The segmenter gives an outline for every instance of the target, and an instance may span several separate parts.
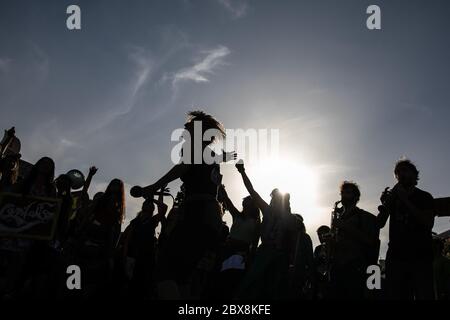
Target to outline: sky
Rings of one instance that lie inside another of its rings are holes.
[[[339,199],[339,183],[344,180],[352,180],[360,184],[362,195],[360,206],[376,215],[380,193],[385,187],[394,185],[393,166],[400,157],[408,157],[416,163],[421,173],[419,187],[437,197],[450,196],[450,152],[448,145],[450,112],[447,103],[450,99],[450,45],[448,41],[450,2],[443,0],[423,1],[305,0],[176,0],[164,1],[114,0],[76,1],[52,0],[42,1],[0,0],[0,127],[6,129],[14,125],[21,142],[23,159],[33,163],[46,154],[55,160],[57,175],[75,167],[85,172],[92,164],[100,168],[92,183],[91,194],[104,189],[112,178],[122,178],[127,186],[152,184],[172,166],[170,154],[175,142],[170,140],[172,131],[183,126],[188,110],[201,109],[215,116],[231,129],[279,129],[281,162],[273,166],[263,162],[247,169],[256,189],[267,200],[272,187],[285,187],[291,195],[293,211],[303,215],[309,233],[317,245],[316,228],[322,224],[328,224],[334,202]],[[223,180],[232,199],[238,207],[246,192],[233,165],[222,165]],[[76,3],[81,9],[81,30],[67,30],[66,7]],[[375,3],[381,8],[381,30],[368,30],[366,8]],[[127,196],[127,222],[139,211],[141,201]],[[449,217],[436,219],[434,230],[439,233],[450,228]],[[382,232],[382,256],[386,250],[387,233],[387,227]],[[180,183],[174,183],[169,186],[175,194]]]

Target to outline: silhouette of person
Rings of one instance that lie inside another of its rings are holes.
[[[72,197],[73,209],[69,218],[69,238],[75,236],[76,232],[80,229],[82,223],[85,221],[86,217],[85,215],[89,213],[89,207],[91,203],[88,192],[92,179],[98,170],[95,166],[91,166],[82,189],[81,192],[76,192],[76,197]],[[97,192],[91,201],[96,202],[103,194],[103,192]]]
[[[142,209],[134,219],[130,223],[128,227],[128,233],[125,247],[127,263],[127,275],[130,280],[130,295],[141,299],[151,297],[154,286],[154,270],[157,239],[156,240],[155,230],[159,223],[165,219],[165,215],[168,207],[163,201],[163,196],[161,193],[158,200],[151,198],[145,200],[142,205]],[[155,204],[157,205],[157,214],[154,216]]]
[[[41,197],[56,198],[56,188],[54,183],[55,163],[50,157],[44,157],[39,159],[28,174],[21,183],[17,184],[18,193],[19,192],[25,195],[36,196]]]
[[[437,237],[433,238],[433,250],[434,254],[433,265],[434,278],[435,294],[435,298],[438,300],[450,300],[450,260],[444,254],[444,240]]]
[[[414,164],[409,160],[399,160],[395,166],[394,173],[398,182],[391,191],[383,193],[381,200],[380,212],[377,218],[379,227],[383,228],[390,216],[389,231],[389,242],[386,260],[386,278],[388,295],[392,299],[433,299],[433,276],[432,261],[433,257],[432,240],[432,230],[434,222],[434,207],[432,195],[418,188],[419,172]]]
[[[365,297],[366,285],[366,272],[367,266],[377,262],[379,250],[379,232],[376,222],[376,217],[370,213],[357,207],[360,197],[360,191],[358,185],[352,182],[344,181],[341,186],[340,191],[341,195],[342,211],[340,218],[333,222],[332,230],[334,230],[335,234],[332,257],[331,276],[331,282],[334,292],[334,298],[339,299],[362,299]]]
[[[84,283],[85,290],[83,290],[87,297],[105,295],[110,293],[114,264],[114,255],[121,231],[121,225],[125,216],[124,183],[118,179],[113,179],[107,187],[105,192],[89,207],[89,213],[85,215],[85,219],[82,224],[77,237],[78,245],[78,251],[77,255],[85,272]]]
[[[8,294],[14,295],[21,291],[28,294],[43,295],[43,289],[47,280],[49,255],[47,245],[44,241],[18,238],[4,238],[1,242],[1,246],[10,258],[13,267],[8,269],[6,275],[8,279],[6,287]],[[54,198],[56,195],[56,189],[53,182],[55,166],[53,160],[47,157],[43,157],[36,162],[27,175],[24,180],[9,186],[8,191],[22,194],[26,196],[37,196]],[[8,168],[12,168],[11,162]],[[6,155],[5,159],[9,158]]]
[[[294,299],[308,300],[313,298],[314,261],[313,248],[312,240],[306,231],[303,218],[300,214],[293,214],[295,218],[297,226],[297,234],[295,238],[293,261],[291,267],[290,292],[290,297]]]
[[[254,261],[239,288],[235,297],[245,299],[256,299],[260,298],[273,299],[280,299],[288,297],[288,277],[289,265],[293,258],[293,254],[294,250],[293,245],[296,234],[294,218],[290,210],[290,198],[289,194],[283,194],[277,189],[272,190],[270,204],[266,203],[255,190],[245,171],[244,164],[241,162],[235,165],[241,175],[246,188],[256,205],[261,210],[263,217],[261,231],[261,245],[258,247]]]
[[[221,254],[219,272],[216,279],[214,292],[215,298],[224,299],[231,299],[235,294],[239,284],[249,266],[253,261],[259,241],[261,224],[260,215],[260,211],[250,196],[245,197],[242,201],[242,211],[239,211],[234,205],[228,195],[223,185],[220,189],[225,209],[231,214],[233,220],[229,235],[225,242],[222,254]]]
[[[329,298],[329,263],[328,259],[329,255],[329,245],[328,243],[331,230],[329,226],[323,225],[317,229],[317,233],[320,243],[314,250],[314,263],[315,273],[314,278],[315,298],[321,300]]]
[[[200,260],[208,250],[215,247],[220,236],[222,225],[222,210],[217,198],[218,187],[221,182],[220,167],[218,162],[210,162],[203,157],[196,159],[196,152],[200,149],[202,155],[209,154],[215,156],[210,145],[218,138],[225,138],[225,130],[223,125],[212,116],[200,111],[193,111],[188,114],[188,119],[184,126],[186,135],[194,139],[187,139],[182,148],[182,158],[180,163],[175,165],[171,170],[155,183],[142,189],[144,195],[150,196],[163,186],[177,179],[181,179],[184,187],[183,220],[175,226],[159,255],[158,271],[160,295],[167,299],[189,296],[189,278]],[[206,137],[205,133],[213,130],[216,134],[201,141],[194,140],[197,136]],[[200,126],[201,132],[196,131]]]
[[[260,211],[253,200],[249,195],[242,200],[242,211],[239,211],[234,205],[228,195],[223,185],[221,189],[223,193],[224,205],[226,210],[231,214],[233,221],[231,227],[229,236],[226,245],[230,253],[242,252],[253,257],[259,242],[261,224]]]
[[[48,298],[53,292],[55,283],[51,277],[53,271],[55,258],[55,252],[51,242],[42,240],[26,239],[11,239],[19,253],[23,255],[25,260],[22,268],[18,267],[20,274],[16,289],[22,289],[30,296],[35,297]],[[56,198],[56,188],[54,183],[55,163],[50,157],[43,157],[36,162],[23,180],[15,185],[15,192],[19,193],[25,196],[31,196],[49,198]]]
[[[58,177],[55,182],[57,190],[57,197],[62,200],[60,209],[60,213],[58,219],[58,223],[55,237],[59,242],[63,242],[67,239],[69,230],[69,220],[71,216],[72,212],[73,198],[71,194],[72,181],[68,175],[64,174]]]

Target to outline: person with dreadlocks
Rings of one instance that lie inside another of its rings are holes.
[[[152,195],[163,186],[179,178],[183,182],[185,197],[183,205],[183,219],[174,228],[169,239],[165,243],[158,256],[157,275],[159,282],[159,297],[163,299],[176,299],[182,297],[186,298],[190,296],[189,291],[189,280],[199,261],[209,249],[214,248],[219,238],[222,227],[222,210],[217,198],[218,188],[221,182],[219,161],[209,161],[205,157],[197,158],[200,150],[202,155],[208,154],[214,158],[219,158],[212,150],[211,144],[218,138],[225,138],[225,130],[222,124],[212,116],[201,111],[193,111],[188,113],[188,119],[184,126],[185,134],[181,152],[182,157],[180,162],[173,167],[169,172],[153,184],[141,189],[141,196],[148,197]],[[223,161],[227,158],[229,154],[223,153]],[[203,137],[200,141],[192,139]]]

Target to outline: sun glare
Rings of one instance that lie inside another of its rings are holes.
[[[274,188],[278,188],[282,192],[288,192],[290,195],[292,212],[301,214],[307,220],[315,220],[315,214],[317,210],[317,198],[318,176],[317,172],[311,167],[288,158],[283,157],[279,159],[274,159],[262,161],[256,165],[250,166],[248,171],[255,188],[264,199],[269,199],[269,194]]]

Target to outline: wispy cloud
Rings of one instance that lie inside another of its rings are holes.
[[[226,47],[221,45],[211,50],[206,51],[201,53],[206,54],[206,55],[201,61],[187,68],[184,68],[176,72],[173,76],[172,81],[174,85],[178,82],[188,80],[196,82],[208,82],[209,80],[207,77],[208,74],[212,74],[215,68],[216,68],[224,63],[223,59],[230,54],[230,50]]]
[[[216,0],[228,11],[229,11],[233,18],[237,19],[242,17],[246,15],[248,8],[248,0]]]
[[[144,105],[148,105],[148,101],[152,101],[153,106],[161,99],[158,95],[163,95],[164,89],[171,90],[170,83],[172,78],[162,79],[173,61],[181,51],[189,47],[188,39],[186,34],[178,29],[170,26],[159,29],[158,34],[155,35],[154,45],[150,47],[144,43],[136,44],[124,43],[123,47],[130,73],[123,77],[124,79],[119,91],[112,91],[111,102],[105,112],[100,119],[96,119],[87,132],[84,132],[84,136],[90,136],[95,132],[99,132],[103,130],[119,119],[123,119],[124,116],[130,115]],[[161,108],[156,111],[154,109],[150,116],[148,113],[144,119],[147,123],[150,118],[156,118],[167,110]],[[133,127],[137,127],[138,123],[133,123]],[[162,49],[156,49],[159,45]],[[169,84],[164,81],[169,80]]]
[[[39,121],[40,125],[30,131],[30,134],[23,139],[23,144],[26,148],[24,154],[24,158],[33,162],[42,156],[47,155],[52,157],[60,166],[71,162],[73,160],[66,156],[76,150],[78,151],[83,147],[72,138],[73,133],[63,126],[57,117],[48,117],[50,118],[44,121]]]
[[[152,69],[153,63],[153,59],[151,59],[150,55],[145,53],[144,49],[140,47],[136,47],[130,54],[130,58],[136,66],[135,80],[132,86],[132,97],[136,96],[139,92],[148,79]]]
[[[153,56],[150,51],[141,46],[127,46],[127,57],[131,64],[132,65],[131,76],[124,87],[126,88],[123,94],[118,96],[115,100],[112,108],[105,113],[101,119],[96,119],[96,121],[85,134],[90,135],[103,129],[115,121],[115,120],[132,112],[140,97],[145,94],[146,89],[153,76],[155,71],[158,67],[158,59]]]

